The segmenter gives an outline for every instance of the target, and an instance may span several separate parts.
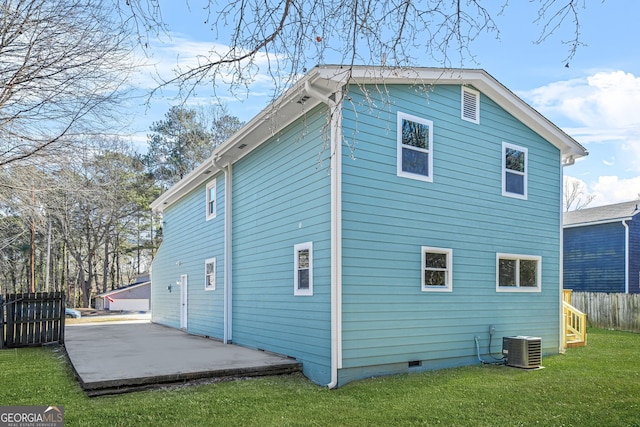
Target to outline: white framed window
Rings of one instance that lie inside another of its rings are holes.
[[[528,151],[529,149],[505,142],[502,142],[502,194],[505,196],[523,199],[527,199]]]
[[[432,167],[433,161],[433,122],[426,119],[400,112],[397,112],[397,175],[399,176],[431,182],[433,179]]]
[[[421,250],[422,256],[422,292],[452,292],[452,261],[453,253],[452,249],[435,248],[423,246]]]
[[[541,264],[542,258],[538,256],[496,253],[496,292],[541,292]]]
[[[294,245],[294,295],[299,296],[313,296],[313,246],[312,242],[303,243]]]
[[[216,290],[216,257],[210,258],[205,260],[205,290]]]
[[[468,87],[462,86],[461,93],[461,117],[463,120],[478,124],[479,124],[480,120],[480,93],[476,90],[472,89]]]
[[[216,208],[217,199],[216,188],[216,181],[215,179],[207,184],[206,189],[206,220],[209,220],[215,218],[217,209]]]

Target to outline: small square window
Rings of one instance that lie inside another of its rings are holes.
[[[206,220],[212,219],[216,217],[216,181],[215,179],[206,185]]]
[[[294,295],[303,296],[309,296],[313,295],[313,246],[311,241],[306,243],[298,244],[294,246]]]
[[[496,257],[497,264],[496,271],[497,278],[496,289],[499,292],[540,292],[541,288],[541,257],[536,256],[505,254],[498,253]]]
[[[527,199],[527,191],[528,149],[503,142],[502,149],[502,194],[506,196],[524,199]]]
[[[452,292],[452,249],[447,249],[427,247],[422,247],[422,291],[427,292]]]
[[[433,122],[422,118],[399,112],[397,118],[397,175],[410,178],[427,181],[432,181],[433,144]]]
[[[206,260],[205,261],[205,290],[216,290],[216,258],[211,258]]]

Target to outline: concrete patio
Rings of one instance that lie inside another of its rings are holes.
[[[114,322],[67,325],[65,332],[65,348],[73,368],[82,387],[89,396],[122,393],[172,384],[204,379],[246,377],[285,374],[301,371],[301,364],[290,358],[262,351],[242,347],[188,334],[183,331],[147,322]]]

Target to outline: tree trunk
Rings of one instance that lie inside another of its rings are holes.
[[[103,273],[103,281],[102,292],[108,292],[109,264],[109,235],[107,232],[105,236],[104,250]]]

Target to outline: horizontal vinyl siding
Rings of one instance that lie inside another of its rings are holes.
[[[154,322],[174,327],[180,327],[180,287],[177,283],[185,273],[188,277],[188,296],[187,307],[188,313],[187,332],[195,334],[223,339],[223,288],[224,266],[224,193],[225,183],[223,174],[218,174],[217,179],[217,216],[206,222],[206,182],[185,196],[166,210],[163,215],[163,242],[153,262],[152,269],[152,318]],[[205,275],[205,260],[216,257],[216,290],[204,291]],[[169,284],[173,287],[171,293],[166,289]]]
[[[324,107],[307,113],[305,120],[300,120],[266,142],[234,165],[233,234],[233,341],[238,344],[271,351],[294,357],[303,362],[304,373],[317,383],[327,383],[330,379],[330,181],[327,161],[320,162],[330,154],[322,148],[326,116]],[[294,296],[294,244],[313,242],[313,296]]]
[[[486,97],[481,96],[480,125],[469,123],[460,119],[460,86],[438,86],[425,93],[415,88],[389,85],[387,89],[393,102],[376,101],[385,111],[372,111],[357,88],[350,92],[352,103],[345,103],[343,134],[354,150],[351,158],[345,155],[343,162],[343,363],[344,369],[400,363],[415,360],[429,361],[452,359],[473,360],[476,352],[474,338],[479,335],[482,354],[487,354],[489,324],[496,327],[493,352],[499,354],[501,337],[519,334],[541,336],[546,352],[557,351],[559,342],[560,151],[519,122]],[[433,183],[396,177],[396,114],[397,110],[433,121]],[[496,252],[542,256],[542,293],[496,293]],[[453,293],[421,292],[421,246],[453,248]],[[528,148],[528,201],[502,196],[502,141]]]
[[[605,224],[566,228],[564,232],[564,287],[575,291],[594,292],[625,292],[624,278],[625,270],[625,230],[621,222]]]

